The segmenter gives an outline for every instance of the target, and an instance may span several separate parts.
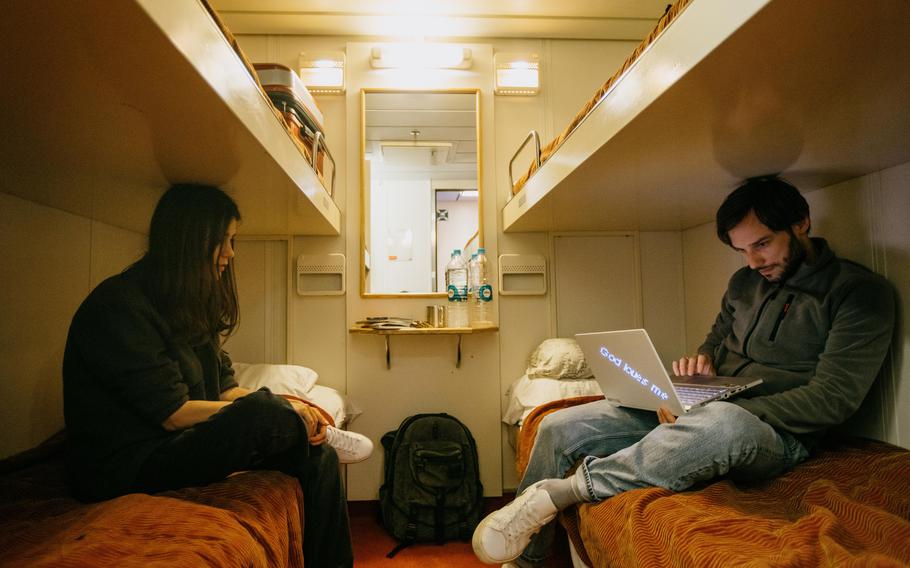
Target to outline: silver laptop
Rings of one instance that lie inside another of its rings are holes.
[[[622,406],[655,411],[662,405],[667,407],[678,416],[696,407],[712,401],[725,399],[761,383],[762,379],[753,377],[731,377],[697,376],[670,377],[662,363],[646,331],[642,329],[576,334],[576,338],[597,381],[607,399],[612,400]]]

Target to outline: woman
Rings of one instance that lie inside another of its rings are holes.
[[[86,500],[101,500],[132,492],[152,492],[210,483],[241,469],[275,469],[298,477],[304,493],[304,559],[309,566],[351,566],[353,562],[346,505],[336,452],[326,442],[326,423],[315,410],[303,403],[288,401],[264,389],[252,392],[238,386],[222,344],[238,323],[238,307],[232,262],[234,238],[241,213],[232,199],[216,187],[182,184],[171,187],[160,199],[150,223],[148,252],[127,270],[102,282],[81,305],[71,323],[64,358],[64,411],[68,436],[68,467],[76,493]]]

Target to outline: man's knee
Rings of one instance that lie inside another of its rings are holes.
[[[713,436],[721,436],[726,437],[728,442],[741,441],[745,438],[749,438],[758,434],[756,427],[762,422],[750,412],[735,404],[723,401],[716,401],[699,408],[697,413],[692,415],[701,426],[709,430]]]

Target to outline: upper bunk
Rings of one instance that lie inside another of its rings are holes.
[[[502,210],[505,232],[577,230],[681,230],[710,222],[723,197],[746,177],[778,172],[806,192],[910,161],[910,3],[876,0],[860,3],[823,0],[680,0],[654,35],[589,104],[590,111],[576,119],[574,128],[559,137],[549,158],[530,176]]]
[[[200,0],[94,0],[15,1],[5,5],[0,34],[5,89],[0,90],[0,114],[4,130],[0,141],[0,191],[144,234],[155,203],[171,182],[211,183],[222,187],[235,198],[243,216],[240,234],[277,235],[339,235],[341,226],[339,209],[274,110],[231,41]]]

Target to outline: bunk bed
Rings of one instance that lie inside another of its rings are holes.
[[[770,482],[744,483],[723,478],[692,490],[678,493],[658,487],[630,491],[596,504],[584,504],[561,513],[560,522],[570,537],[575,565],[600,566],[858,566],[902,566],[910,564],[910,505],[906,475],[910,467],[910,451],[883,442],[854,438],[830,443],[809,460]],[[519,436],[516,460],[519,476],[525,471],[538,427],[545,416],[564,408],[602,399],[602,395],[552,401],[536,408],[527,416]]]
[[[715,208],[732,186],[748,176],[779,172],[807,192],[910,160],[910,59],[910,5],[882,0],[872,0],[858,8],[851,2],[764,0],[680,0],[667,12],[653,32],[551,143],[542,145],[534,130],[519,147],[509,166],[509,185],[514,193],[502,211],[505,232],[579,230],[682,230],[712,221]],[[532,164],[522,176],[519,169],[529,154]]]
[[[305,153],[257,81],[255,74],[230,34],[204,2],[193,0],[162,2],[151,0],[65,2],[61,0],[34,3],[18,0],[7,5],[0,27],[0,48],[4,54],[3,69],[8,84],[0,96],[0,112],[5,134],[0,141],[0,168],[5,174],[0,191],[143,234],[157,199],[171,182],[189,181],[219,185],[233,195],[243,215],[241,234],[340,235],[340,211],[332,198],[332,179],[322,180],[314,167],[325,151]]]

